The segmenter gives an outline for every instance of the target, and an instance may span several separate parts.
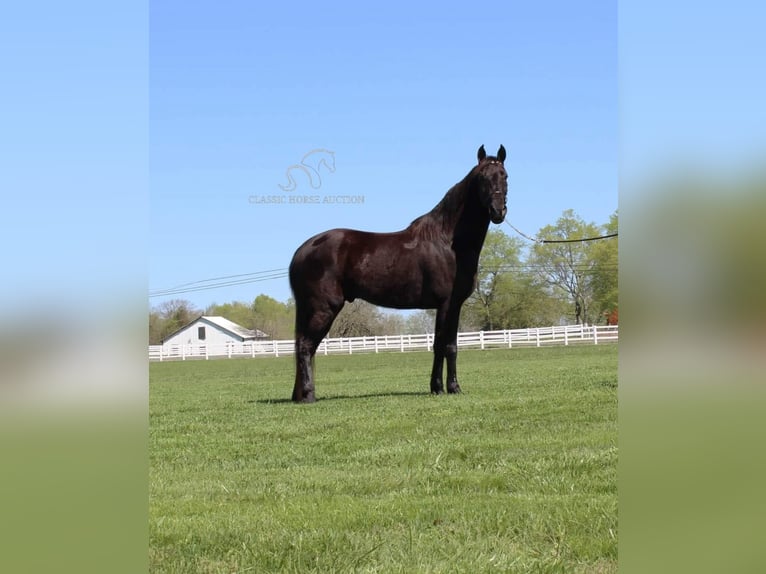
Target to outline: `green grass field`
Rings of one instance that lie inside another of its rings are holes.
[[[427,353],[395,353],[316,357],[317,404],[292,405],[293,366],[291,357],[154,363],[150,365],[150,565],[152,572],[399,572],[406,573],[553,572],[617,572],[617,345],[459,352],[458,364],[462,395],[434,397],[427,393],[432,356]]]

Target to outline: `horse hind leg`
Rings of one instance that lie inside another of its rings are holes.
[[[313,358],[317,347],[310,338],[303,335],[296,334],[295,349],[295,358],[296,364],[294,389],[292,395],[292,401],[297,402],[305,402],[309,403],[315,401],[313,366]]]
[[[315,401],[315,391],[313,363],[315,354],[319,345],[328,332],[333,322],[343,305],[342,297],[339,303],[323,305],[319,308],[304,309],[302,305],[296,308],[295,357],[296,364],[295,381],[292,397],[293,402],[311,403]]]

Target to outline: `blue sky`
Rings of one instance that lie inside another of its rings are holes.
[[[762,73],[764,48],[763,22],[766,18],[766,5],[761,2],[735,0],[727,3],[620,1],[619,23],[620,146],[620,176],[623,182],[651,181],[659,173],[690,167],[695,170],[713,169],[733,177],[762,165],[766,139],[766,75]]]
[[[508,149],[509,221],[531,235],[571,208],[587,221],[603,224],[617,208],[617,15],[615,2],[565,3],[499,3],[491,7],[466,3],[359,5],[232,2],[196,3],[155,2],[150,5],[150,190],[149,282],[151,291],[210,278],[287,268],[293,252],[308,237],[327,228],[348,227],[377,231],[396,231],[430,208],[473,167],[481,143],[493,154],[501,143]],[[317,147],[335,152],[335,173],[320,170],[322,188],[312,189],[306,176],[297,171],[295,195],[363,195],[363,204],[348,205],[255,204],[251,196],[290,195],[277,186],[287,183],[286,170]],[[286,277],[228,288],[150,298],[153,306],[171,297],[186,298],[199,307],[234,300],[250,301],[262,292],[284,301],[291,295]]]
[[[492,150],[501,142],[509,150],[509,221],[531,234],[570,207],[588,221],[603,222],[617,205],[617,153],[621,184],[692,158],[696,166],[763,166],[766,86],[762,69],[764,6],[749,1],[726,4],[619,2],[619,26],[616,3],[524,3],[458,7],[441,4],[438,11],[398,5],[343,12],[324,4],[249,7],[251,3],[98,2],[77,0],[69,3],[12,3],[0,19],[0,62],[4,75],[0,121],[0,190],[3,196],[0,242],[12,274],[0,286],[2,312],[24,316],[41,303],[62,311],[73,303],[87,309],[100,297],[110,302],[128,299],[143,309],[147,291],[218,276],[286,268],[294,248],[314,231],[337,226],[397,230],[428,209],[471,167],[479,143]],[[337,171],[323,178],[321,194],[364,193],[362,206],[260,206],[247,203],[251,194],[280,193],[286,168],[318,146],[336,151]],[[262,291],[284,300],[290,293],[283,279],[187,295],[200,307],[212,301],[249,300]],[[624,208],[620,220],[631,221]]]
[[[138,293],[144,298],[147,271],[148,213],[148,43],[147,10],[135,2],[103,3],[77,0],[72,2],[20,2],[4,5],[0,25],[0,68],[2,75],[0,118],[0,189],[2,222],[0,229],[3,260],[9,268],[0,284],[0,313],[26,321],[38,314],[49,322],[52,315],[76,315],[84,310],[109,308],[111,313],[130,317]],[[103,321],[104,313],[96,312],[93,320]]]

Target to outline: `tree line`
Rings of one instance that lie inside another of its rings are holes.
[[[567,242],[549,243],[536,242],[531,245],[498,229],[489,230],[480,259],[476,288],[463,307],[460,320],[460,331],[509,329],[566,324],[603,324],[616,321],[618,305],[618,237],[591,241],[573,241],[613,234],[618,232],[618,212],[613,213],[605,225],[584,222],[573,210],[566,210],[556,222],[541,229],[536,238]],[[151,309],[149,315],[149,343],[158,344],[168,335],[202,315],[222,316],[249,329],[259,329],[275,339],[289,339],[293,337],[294,300],[283,302],[261,293],[250,303],[238,301],[210,305],[202,311],[186,300],[178,299],[167,301]],[[431,310],[416,311],[406,315],[386,311],[361,300],[346,304],[332,326],[329,336],[334,337],[411,334],[433,332],[435,312]]]

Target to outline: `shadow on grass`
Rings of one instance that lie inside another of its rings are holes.
[[[327,401],[344,400],[351,400],[388,397],[407,396],[429,396],[431,393],[420,391],[393,391],[389,392],[372,393],[356,395],[333,395],[325,397],[317,397],[316,402],[318,403]],[[256,399],[247,401],[248,403],[263,404],[292,404],[291,398],[278,398],[276,399]]]

